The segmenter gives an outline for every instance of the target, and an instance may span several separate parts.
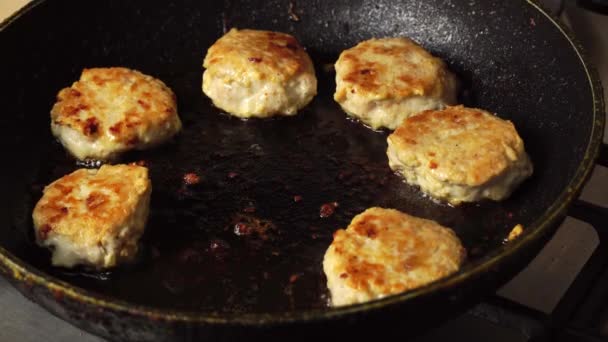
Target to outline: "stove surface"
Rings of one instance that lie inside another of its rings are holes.
[[[602,294],[595,294],[592,289],[579,290],[586,285],[575,279],[581,270],[587,271],[602,264],[606,273],[594,278],[595,288],[608,288],[608,270],[605,265],[608,258],[598,254],[597,248],[601,238],[593,227],[587,223],[569,216],[554,237],[532,263],[510,282],[498,291],[495,297],[423,337],[418,341],[425,342],[452,340],[483,341],[491,340],[497,342],[531,341],[546,328],[544,319],[553,314],[550,319],[563,319],[556,316],[570,308],[567,318],[570,330],[579,327],[584,330],[592,329],[602,339],[608,339],[608,310],[601,309],[608,301]],[[76,341],[89,342],[102,340],[66,323],[23,297],[1,277],[0,280],[0,307],[4,308],[0,313],[0,341]],[[605,85],[605,97],[608,103],[608,36],[608,17],[592,13],[567,4],[562,18],[574,31],[587,50],[588,55],[595,64]],[[608,169],[598,165],[580,198],[601,207],[608,207]],[[28,0],[0,0],[0,21],[24,5]],[[558,340],[571,340],[578,332],[573,330],[571,335],[556,336]],[[590,294],[587,299],[581,299],[578,292]],[[596,341],[591,337],[582,337],[579,341]],[[593,317],[587,317],[589,312],[594,312]],[[608,142],[607,133],[603,141]]]

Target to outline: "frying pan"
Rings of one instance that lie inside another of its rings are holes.
[[[23,294],[56,315],[84,329],[112,339],[139,340],[268,338],[369,337],[385,331],[408,338],[468,308],[505,282],[530,261],[554,231],[590,173],[599,150],[604,122],[604,108],[599,81],[569,34],[533,1],[442,0],[366,1],[185,1],[168,2],[115,0],[91,3],[80,1],[36,1],[3,23],[0,31],[2,90],[4,166],[0,172],[0,264],[4,274]],[[162,79],[176,92],[184,129],[172,142],[152,150],[129,153],[123,162],[144,161],[149,167],[154,189],[149,222],[136,263],[106,272],[51,267],[49,253],[33,244],[31,212],[45,184],[80,167],[96,167],[95,163],[76,163],[49,134],[49,112],[57,91],[75,81],[83,68],[95,66],[127,66]],[[331,66],[339,52],[369,37],[409,36],[446,61],[463,83],[460,99],[466,105],[484,108],[514,122],[535,165],[535,174],[507,200],[451,207],[432,202],[389,171],[385,153],[387,132],[374,132],[347,118],[331,97],[335,86]],[[353,216],[370,206],[393,207],[453,227],[469,252],[469,259],[458,274],[421,288],[365,304],[330,309],[320,262],[334,230],[346,226]],[[214,108],[200,90],[202,60],[207,48],[230,27],[267,29],[292,33],[305,45],[315,64],[319,81],[319,96],[295,117],[266,120],[239,121]],[[505,244],[504,239],[517,223],[526,227],[520,238]],[[339,205],[331,217],[319,218],[319,207],[334,201]],[[193,171],[203,179],[198,186],[184,186],[182,176]],[[252,227],[248,235],[234,229],[238,222]]]

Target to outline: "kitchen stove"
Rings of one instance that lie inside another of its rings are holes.
[[[608,154],[600,157],[600,162],[583,192],[580,199],[571,209],[567,218],[553,238],[531,264],[493,296],[461,316],[456,318],[417,340],[423,342],[453,340],[506,342],[571,341],[608,341],[608,166]],[[53,316],[37,305],[26,300],[2,278],[0,278],[0,330],[0,341],[75,341],[90,342],[103,340],[78,329]],[[604,84],[608,85],[608,33],[608,17],[577,8],[572,4],[566,3],[562,18],[574,31],[587,50],[588,55],[597,68]],[[0,0],[0,21],[23,4],[27,0]],[[604,91],[608,103],[608,90]]]

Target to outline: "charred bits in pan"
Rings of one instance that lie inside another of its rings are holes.
[[[334,214],[335,210],[339,205],[339,203],[337,202],[329,202],[331,203],[326,203],[321,206],[320,209],[319,216],[322,218],[326,218],[331,216]]]
[[[271,237],[270,233],[276,230],[274,223],[270,220],[262,219],[248,213],[249,214],[236,213],[231,220],[230,226],[235,235],[240,236],[250,236],[265,241]]]

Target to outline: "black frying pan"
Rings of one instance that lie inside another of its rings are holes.
[[[460,311],[498,287],[531,259],[552,233],[591,170],[600,145],[604,119],[602,92],[597,78],[565,31],[533,2],[429,0],[425,1],[193,1],[161,2],[143,1],[74,1],[37,1],[1,25],[2,125],[1,145],[7,151],[0,179],[3,191],[0,200],[0,264],[10,280],[27,296],[59,316],[87,330],[113,339],[148,340],[285,336],[291,338],[351,334],[360,337],[393,330],[407,337]],[[50,267],[50,254],[34,245],[30,215],[44,185],[80,167],[51,136],[48,116],[57,91],[77,79],[82,68],[95,66],[127,66],[160,78],[176,92],[185,129],[174,141],[157,149],[126,155],[124,161],[144,160],[150,168],[153,185],[151,214],[137,263],[104,273]],[[335,61],[339,52],[369,37],[409,35],[444,60],[463,82],[462,103],[487,109],[515,122],[535,166],[535,174],[506,201],[452,207],[433,203],[389,171],[385,154],[387,132],[374,132],[348,119],[332,99],[334,74],[325,67]],[[393,207],[453,227],[469,251],[469,260],[458,274],[428,286],[367,304],[330,309],[320,262],[335,229],[346,226],[354,215],[371,206]],[[320,94],[295,118],[241,121],[220,113],[201,92],[201,63],[207,48],[230,27],[268,29],[292,33],[306,46],[316,66]],[[503,241],[513,226],[520,223],[527,229],[519,239],[506,245]],[[198,173],[204,181],[196,187],[185,187],[181,179],[188,171]],[[319,207],[328,202],[340,203],[333,216],[319,218]],[[248,235],[234,234],[237,222],[260,228]]]

